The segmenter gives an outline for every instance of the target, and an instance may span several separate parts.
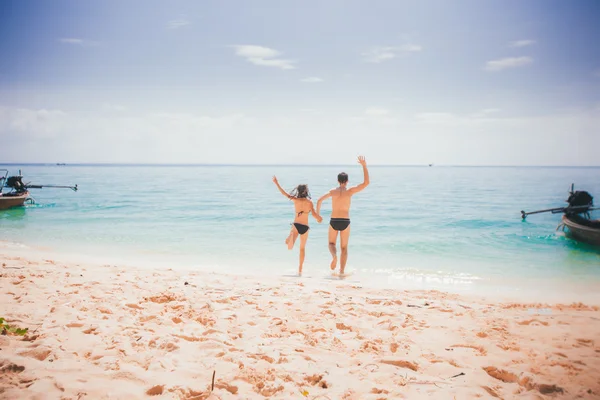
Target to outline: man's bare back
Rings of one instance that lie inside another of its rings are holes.
[[[339,187],[331,190],[330,194],[332,201],[332,209],[331,218],[349,218],[349,214],[351,203],[352,193],[345,187]]]
[[[338,233],[340,234],[341,257],[340,268],[340,275],[343,276],[347,259],[347,249],[350,233],[350,219],[349,215],[351,204],[351,197],[355,194],[363,190],[370,183],[368,171],[365,158],[359,155],[358,163],[362,165],[364,177],[363,183],[347,189],[348,175],[343,172],[338,175],[338,179],[339,187],[333,189],[319,199],[317,203],[317,214],[320,214],[321,203],[325,200],[331,197],[332,201],[332,210],[328,237],[329,243],[329,248],[333,258],[330,266],[331,270],[335,270],[337,266],[337,252],[336,245]]]

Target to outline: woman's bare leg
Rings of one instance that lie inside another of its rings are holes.
[[[294,225],[292,225],[290,232],[290,233],[286,239],[285,242],[287,244],[288,248],[288,250],[291,250],[293,247],[298,236],[298,232]]]
[[[305,258],[305,249],[308,237],[308,232],[304,233],[306,234],[300,235],[300,243],[299,262],[299,266],[298,275],[300,276],[302,275],[303,265]]]

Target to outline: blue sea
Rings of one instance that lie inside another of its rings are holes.
[[[279,193],[271,179],[275,174],[283,187],[289,190],[299,183],[308,183],[314,201],[335,185],[338,172],[345,171],[350,175],[350,185],[362,182],[361,165],[335,166],[301,166],[33,165],[0,165],[16,175],[21,168],[25,181],[35,184],[78,185],[79,191],[47,188],[30,190],[36,204],[0,212],[0,240],[4,246],[89,257],[114,263],[131,263],[169,268],[182,268],[238,274],[288,276],[297,271],[298,249],[288,251],[284,243],[294,216],[293,205]],[[562,215],[549,213],[529,216],[523,223],[519,212],[564,206],[571,183],[600,197],[600,168],[520,167],[371,166],[371,185],[352,200],[348,271],[354,271],[349,281],[398,288],[419,288],[470,291],[530,292],[535,289],[553,291],[559,286],[595,291],[600,281],[600,250],[574,241],[556,229]],[[327,200],[322,208],[323,224],[318,224],[311,217],[303,279],[327,279],[330,259],[327,243],[328,219],[332,204]]]

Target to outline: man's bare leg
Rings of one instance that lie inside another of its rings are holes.
[[[288,248],[288,250],[291,250],[293,247],[297,238],[298,234],[298,232],[296,228],[292,225],[289,236],[286,238],[285,243],[287,244]]]
[[[330,268],[332,271],[336,269],[337,265],[337,254],[336,245],[338,233],[338,231],[334,230],[330,225],[329,228],[328,238],[329,244],[329,249],[332,256],[332,261],[330,265]]]
[[[305,249],[308,237],[308,232],[304,233],[306,234],[300,235],[300,245],[299,262],[299,266],[298,275],[300,276],[302,275],[303,265],[305,257]]]
[[[340,258],[340,275],[343,275],[345,272],[345,268],[348,256],[348,245],[350,234],[350,225],[346,229],[340,232],[341,257]]]

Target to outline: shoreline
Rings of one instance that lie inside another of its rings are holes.
[[[118,252],[110,255],[92,255],[66,251],[49,247],[0,240],[0,252],[21,258],[25,253],[27,259],[41,261],[48,258],[68,264],[98,266],[117,265],[129,268],[138,268],[154,270],[162,270],[171,269],[182,272],[216,273],[226,276],[235,276],[254,279],[276,283],[281,280],[299,279],[302,283],[317,287],[330,285],[332,281],[347,284],[352,284],[374,290],[390,290],[403,291],[434,290],[491,301],[511,302],[535,302],[558,303],[580,302],[593,305],[600,305],[600,293],[597,289],[600,280],[583,279],[576,276],[567,279],[560,277],[543,278],[532,276],[508,277],[504,276],[477,276],[457,272],[455,276],[449,276],[436,270],[433,262],[429,260],[420,267],[408,267],[390,272],[394,269],[390,267],[357,268],[350,263],[348,269],[351,274],[349,278],[342,280],[332,277],[329,265],[317,265],[309,260],[305,263],[303,277],[297,277],[297,251],[291,252],[285,267],[279,267],[279,263],[271,263],[271,269],[250,267],[240,268],[241,261],[235,263],[212,260],[207,262],[190,257],[172,259],[168,256],[152,254]],[[477,263],[471,260],[472,265]]]
[[[157,399],[312,398],[348,399],[423,398],[565,398],[600,398],[600,321],[600,307],[578,303],[503,302],[473,295],[461,295],[435,290],[375,289],[347,281],[325,280],[315,281],[277,277],[264,280],[257,277],[140,266],[77,264],[57,260],[51,252],[40,258],[30,258],[16,252],[1,251],[0,301],[8,306],[2,316],[10,323],[30,331],[25,337],[10,335],[0,336],[0,398],[87,398],[140,399],[155,395]],[[213,371],[216,375],[213,396],[208,397]]]

